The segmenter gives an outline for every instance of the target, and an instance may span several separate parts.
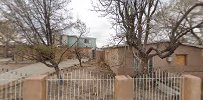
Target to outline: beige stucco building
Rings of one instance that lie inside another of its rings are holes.
[[[191,70],[203,67],[203,48],[199,46],[196,46],[187,44],[183,44],[175,50],[174,55],[173,53],[170,57],[163,59],[162,59],[157,56],[156,56],[151,59],[151,63],[154,69],[155,68],[159,68],[168,70],[177,71]],[[131,49],[127,46],[120,46],[116,47],[111,47],[105,48],[105,61],[111,68],[116,74],[126,74],[131,75],[133,76],[137,66],[135,61],[136,61],[133,56],[132,49]],[[164,47],[165,44],[161,45],[160,44],[160,48]],[[152,47],[152,45],[156,46],[156,44],[150,44]]]

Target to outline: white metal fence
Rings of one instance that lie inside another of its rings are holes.
[[[0,100],[23,100],[22,97],[23,99],[22,92],[23,94],[22,90],[23,92],[22,86],[23,88],[23,79],[17,79],[13,77],[11,76],[13,75],[9,76],[8,76],[0,79]]]
[[[50,76],[47,80],[47,87],[48,91],[47,100],[114,100],[114,91],[115,79],[113,75],[106,73],[94,72],[83,70],[76,70],[71,72],[63,74],[61,79],[57,79],[56,75],[52,76]],[[140,75],[134,78],[132,78],[134,84],[133,84],[132,88],[134,88],[134,100],[182,100],[184,99],[180,97],[182,92],[181,88],[183,84],[183,77],[179,74],[177,74],[165,72],[158,70],[146,75]]]
[[[170,73],[166,72],[162,72],[159,70],[147,75],[142,75],[137,77],[133,79],[134,81],[134,94],[135,92],[134,97],[135,95],[134,100],[183,100],[185,99],[181,98],[181,94],[182,92],[181,87],[183,84],[183,78],[181,75],[177,74]]]
[[[48,94],[47,96],[48,100],[114,100],[114,77],[110,74],[106,73],[94,72],[83,70],[76,70],[69,73],[62,74],[61,73],[62,77],[61,79],[57,79],[56,76],[50,76],[47,80],[47,88]]]

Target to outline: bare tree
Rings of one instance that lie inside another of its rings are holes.
[[[200,25],[199,27],[193,28],[192,27],[197,23],[201,22],[202,20],[203,22],[202,14],[203,16],[202,9],[203,11],[203,7],[201,6],[199,7],[197,7],[191,11],[191,13],[186,16],[184,21],[181,23],[184,23],[185,26],[192,28],[192,30],[191,28],[190,34],[186,34],[186,35],[182,37],[183,42],[186,42],[195,44],[202,45],[202,36],[201,32],[202,26]],[[171,22],[174,22],[178,20],[178,18],[184,15],[189,8],[199,1],[197,0],[171,0],[169,6],[165,9],[161,11],[167,13],[169,17],[164,19],[166,19],[169,20],[170,18],[170,22],[169,21],[168,24],[172,24],[170,25],[171,27],[173,23],[170,23]],[[179,17],[175,19],[174,19],[171,17]],[[168,27],[166,26],[167,24],[165,23],[165,27]],[[160,19],[163,19],[163,15],[162,18]],[[184,26],[179,26],[182,27]]]
[[[35,59],[37,61],[41,62],[47,66],[55,69],[58,76],[59,78],[59,64],[62,60],[63,56],[67,50],[63,51],[60,55],[59,59],[56,58],[56,54],[58,49],[55,43],[54,43],[56,35],[61,33],[66,29],[72,27],[74,23],[71,22],[72,17],[70,15],[69,8],[67,7],[70,1],[68,0],[0,0],[1,5],[0,10],[3,15],[5,19],[11,21],[13,25],[14,25],[19,36],[23,38],[20,44],[24,46],[26,50],[32,50],[34,53],[27,58],[31,59]]]
[[[73,53],[74,51],[75,54],[77,59],[78,59],[80,66],[81,68],[82,66],[82,60],[83,54],[81,48],[80,49],[77,45],[76,47],[75,45]]]
[[[80,67],[82,67],[82,58],[84,57],[84,53],[83,52],[82,47],[80,47],[81,41],[81,37],[84,36],[89,32],[87,27],[85,23],[84,23],[79,20],[76,21],[78,22],[74,25],[74,29],[76,29],[76,32],[80,34],[79,38],[78,36],[77,39],[77,40],[74,47],[74,51],[73,52],[75,53],[76,57],[78,60],[80,64]]]
[[[198,21],[198,23],[193,23],[189,28],[188,26],[185,22],[185,21],[187,17],[193,9],[197,8],[195,7],[203,6],[203,2],[199,2],[195,4],[188,9],[179,17],[171,17],[174,19],[178,18],[176,19],[178,20],[166,20],[164,19],[160,21],[164,24],[160,24],[163,25],[169,23],[171,24],[167,27],[163,26],[156,26],[158,25],[157,18],[161,15],[163,19],[163,15],[168,18],[170,14],[164,14],[163,10],[164,10],[162,5],[163,3],[159,0],[97,0],[100,2],[96,2],[92,5],[94,5],[95,11],[101,12],[103,16],[107,16],[111,18],[113,23],[112,23],[120,32],[120,34],[124,34],[122,38],[122,39],[126,41],[128,45],[134,49],[134,57],[138,58],[140,61],[140,66],[142,66],[141,71],[146,74],[148,67],[148,60],[154,56],[158,56],[163,59],[169,56],[174,53],[175,50],[181,45],[181,41],[180,41],[182,37],[191,32],[191,30],[196,28],[202,25],[203,23],[202,21]],[[164,42],[162,41],[167,41],[167,45],[163,48],[161,48],[154,46],[150,46],[149,44],[154,42],[159,43]],[[175,13],[174,16],[176,15]]]
[[[10,24],[12,23],[6,20],[1,20],[0,23],[0,44],[1,42],[4,46],[4,57],[8,57],[8,51],[10,50],[8,50],[11,45],[14,45],[12,44],[15,40],[16,42],[17,33],[16,35],[15,28]]]

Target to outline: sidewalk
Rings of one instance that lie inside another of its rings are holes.
[[[41,63],[34,63],[36,64],[32,64],[18,69],[12,70],[11,71],[0,74],[0,85],[2,85],[7,84],[11,82],[22,78],[26,76],[37,75],[44,74],[49,72],[53,72],[55,71],[54,68],[50,68]],[[73,65],[78,64],[79,64],[79,61],[76,59],[72,60],[74,59],[69,59],[71,60],[64,61],[59,64],[59,68],[62,69],[73,66]],[[88,59],[84,59],[82,60],[86,62],[87,60]]]

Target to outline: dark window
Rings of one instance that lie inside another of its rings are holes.
[[[84,39],[84,43],[89,43],[89,40],[88,39]]]

